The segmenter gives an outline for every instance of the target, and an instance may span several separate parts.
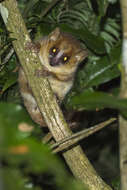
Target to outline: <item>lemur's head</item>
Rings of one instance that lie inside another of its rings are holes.
[[[81,48],[80,42],[67,33],[61,32],[59,28],[56,28],[53,32],[48,35],[43,41],[42,39],[42,44],[40,50],[39,55],[43,65],[49,70],[55,73],[61,73],[68,74],[72,72],[75,72],[76,69],[78,64],[87,56],[87,52],[85,49]]]

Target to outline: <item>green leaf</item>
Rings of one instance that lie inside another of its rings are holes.
[[[13,72],[11,72],[11,73],[8,77],[8,78],[5,83],[3,87],[2,92],[6,91],[6,90],[17,82],[17,78],[18,74]]]
[[[39,1],[37,0],[31,0],[33,1],[28,1],[25,3],[25,7],[23,11],[23,16],[26,17],[27,16],[29,12],[31,12],[33,6],[34,8],[35,4]]]
[[[109,2],[106,0],[97,0],[99,12],[100,17],[101,16],[105,16]]]
[[[109,55],[104,56],[98,60],[92,61],[87,63],[81,71],[80,70],[77,76],[78,78],[77,85],[79,86],[80,90],[80,91],[87,88],[99,85],[109,81],[119,76],[120,76],[120,72],[118,66],[118,65],[120,62],[121,49],[121,45],[116,46],[118,47],[113,48]]]
[[[112,180],[112,185],[115,190],[120,190],[120,177],[117,177]]]
[[[84,27],[81,29],[75,29],[64,24],[61,24],[60,27],[63,31],[68,32],[75,36],[76,36],[85,42],[86,46],[94,52],[98,54],[102,54],[106,53],[106,51],[104,41],[100,36],[96,36],[91,33],[86,27]]]
[[[14,169],[5,168],[3,169],[1,169],[0,173],[1,181],[2,179],[1,184],[2,186],[3,184],[3,187],[1,186],[2,189],[11,190],[17,189],[18,190],[28,190],[28,188],[25,187],[25,178],[23,178],[23,175],[22,177],[21,172],[13,168]],[[35,189],[31,188],[29,189],[34,190]]]
[[[1,112],[0,116],[4,118],[4,120],[8,122],[8,118],[14,125],[16,125],[23,121],[26,122],[33,124],[32,123],[32,122],[28,114],[27,113],[27,112],[22,106],[18,104],[14,104],[3,102],[1,102],[0,105],[0,114]],[[12,118],[12,122],[11,120]]]
[[[72,99],[72,104],[76,107],[89,110],[95,110],[97,108],[101,109],[106,108],[110,108],[117,109],[121,111],[127,112],[127,99],[120,99],[118,98],[103,92],[96,92],[84,91],[84,92],[77,96],[74,96]]]
[[[6,138],[2,138],[2,141],[0,145],[0,148],[4,147],[8,147],[9,145],[14,143],[27,137],[30,136],[31,132],[31,131],[24,132],[24,131],[19,130],[19,127],[24,124],[28,125],[30,127],[34,126],[34,125],[30,117],[27,112],[24,108],[17,104],[4,103],[0,103],[0,133],[2,137],[3,137],[2,134],[4,134]]]
[[[20,176],[23,171],[26,173],[31,173],[37,175],[44,172],[48,172],[48,173],[53,175],[56,185],[60,186],[62,190],[63,189],[68,189],[66,188],[72,189],[73,185],[74,182],[70,176],[69,176],[61,162],[60,162],[56,156],[56,155],[52,154],[50,149],[49,149],[48,145],[43,144],[31,136],[30,136],[26,138],[20,138],[20,134],[19,127],[20,122],[24,122],[23,116],[24,112],[21,106],[5,103],[0,103],[0,151],[1,153],[0,158],[2,157],[6,160],[7,166],[6,165],[7,170],[5,171],[4,169],[5,177],[5,181],[7,182],[6,187],[7,190],[10,190],[15,188],[18,189],[24,189],[27,187],[25,183],[25,188],[23,188],[24,182],[22,176]],[[80,184],[75,182],[74,188],[73,189],[76,190],[78,186],[80,190],[85,189],[83,188],[85,187]],[[9,168],[13,168],[13,172],[9,171]],[[19,168],[21,168],[21,166],[26,166],[22,168],[19,173]],[[15,185],[14,180],[17,180]],[[13,176],[10,178],[11,174]],[[64,182],[66,181],[67,183]],[[14,183],[14,188],[13,186]]]
[[[50,170],[51,171],[56,173],[56,175],[60,176],[64,176],[65,174],[62,168],[61,164],[57,159],[51,152],[48,147],[48,145],[44,145],[40,140],[40,142],[28,135],[24,135],[31,132],[27,131],[26,132],[21,130],[21,126],[25,123],[27,124],[31,124],[32,122],[29,117],[25,110],[19,105],[6,103],[0,103],[0,148],[1,156],[4,156],[10,165],[14,165],[16,167],[20,164],[25,161],[26,162],[28,161],[26,168],[26,170],[31,171],[37,172]],[[58,172],[57,166],[59,167],[59,171]]]

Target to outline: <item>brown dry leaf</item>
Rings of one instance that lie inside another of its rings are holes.
[[[13,154],[25,154],[29,152],[29,150],[28,146],[24,145],[20,145],[18,146],[14,146],[9,148],[9,152]]]
[[[22,132],[30,132],[35,128],[33,126],[23,122],[18,125],[18,129]]]

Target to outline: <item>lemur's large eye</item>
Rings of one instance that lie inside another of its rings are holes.
[[[68,57],[66,56],[64,56],[63,59],[64,62],[68,61]]]
[[[63,64],[68,63],[69,57],[66,55],[65,54],[62,58],[62,60]]]
[[[54,53],[56,53],[57,49],[55,48],[53,48],[52,51]]]
[[[53,46],[50,50],[50,54],[52,55],[56,55],[58,52],[58,48],[54,47]]]

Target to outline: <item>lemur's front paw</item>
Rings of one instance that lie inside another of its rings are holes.
[[[42,70],[37,69],[35,72],[35,75],[38,77],[46,77],[50,75],[50,72],[49,71],[45,69],[40,69]]]

